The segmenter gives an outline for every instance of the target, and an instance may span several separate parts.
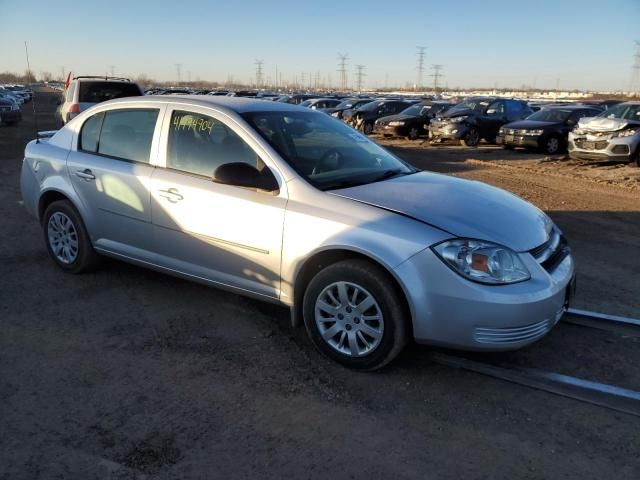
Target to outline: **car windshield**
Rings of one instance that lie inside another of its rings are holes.
[[[371,101],[373,102],[366,103],[357,107],[358,110],[363,112],[370,111],[374,111],[378,106],[382,105],[383,101]]]
[[[118,98],[134,96],[140,96],[141,93],[137,85],[133,83],[123,82],[95,81],[80,81],[79,99],[78,101],[82,103],[98,103],[109,100]]]
[[[564,122],[568,119],[571,114],[571,110],[547,110],[543,109],[534,113],[527,118],[527,120],[541,121],[548,122]]]
[[[426,107],[421,105],[417,104],[419,105],[413,105],[407,108],[400,112],[401,114],[406,115],[416,116],[420,114],[422,110],[422,109]]]
[[[409,174],[417,171],[347,125],[327,115],[314,112],[294,112],[250,112],[242,115],[264,139],[299,173],[308,181],[321,190],[327,190],[350,187],[379,181],[396,176]]]
[[[620,104],[612,107],[600,114],[599,117],[610,118],[622,119],[627,120],[633,120],[640,121],[640,104]]]
[[[447,113],[456,113],[462,111],[470,110],[475,111],[484,111],[488,107],[491,102],[488,100],[471,99],[460,103],[449,109]]]
[[[361,105],[369,102],[369,100],[365,101],[360,100],[356,99],[346,99],[339,103],[336,107],[336,108],[343,109],[348,109],[358,105]]]

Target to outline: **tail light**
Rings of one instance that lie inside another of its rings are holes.
[[[73,118],[80,113],[80,105],[77,103],[73,103],[75,104],[71,104],[67,113],[67,121],[69,121]]]

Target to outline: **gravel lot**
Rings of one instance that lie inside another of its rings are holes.
[[[35,129],[30,103],[22,108],[26,119],[17,127],[0,127],[0,214],[5,224],[0,243],[0,480],[19,479],[333,478],[506,479],[595,478],[640,479],[640,418],[430,363],[427,348],[412,346],[387,369],[375,374],[354,373],[329,362],[314,351],[301,329],[291,330],[286,310],[110,260],[101,271],[81,276],[65,275],[48,259],[39,226],[20,206],[19,175],[21,152]],[[547,210],[569,237],[578,263],[578,294],[575,307],[640,317],[640,194],[630,167],[593,166],[543,160],[542,156],[493,148],[428,147],[420,142],[382,141],[418,167],[480,180],[511,190]],[[552,370],[640,390],[640,339],[561,323],[545,339],[522,351],[484,357],[507,363]],[[53,128],[54,93],[39,93],[39,129]]]

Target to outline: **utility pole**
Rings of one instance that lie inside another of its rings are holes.
[[[304,90],[305,84],[305,80],[306,76],[305,72],[302,72],[301,75],[300,85],[301,85]]]
[[[340,74],[340,87],[342,91],[346,91],[347,87],[347,67],[346,69],[347,64],[348,56],[345,54],[338,53],[338,71]]]
[[[425,52],[428,47],[422,46],[417,46],[417,75],[416,90],[420,90],[422,88],[424,68],[424,64]]]
[[[187,71],[187,76],[189,85],[191,82],[191,71]]]
[[[356,65],[357,73],[356,72],[357,84],[357,89],[358,93],[361,93],[363,84],[363,77],[367,75],[364,72],[365,68],[367,68],[363,65]]]
[[[263,80],[263,66],[264,62],[265,61],[256,59],[255,61],[256,69],[256,87],[259,88],[262,86]]]
[[[182,64],[178,63],[174,65],[176,66],[177,79],[177,84],[179,85],[181,81],[180,79],[181,75],[180,76],[181,70],[181,68]]]
[[[278,72],[278,67],[279,66],[275,65],[275,84],[274,86],[277,91],[278,88],[279,81]]]
[[[635,44],[636,48],[636,52],[634,55],[634,63],[632,69],[632,73],[630,87],[630,92],[636,92],[640,91],[640,41],[636,41]]]
[[[437,95],[440,83],[439,81],[442,76],[445,76],[439,72],[442,70],[443,66],[442,64],[432,64],[431,68],[435,72],[429,76],[434,78],[433,79],[433,84],[435,95],[436,93]]]

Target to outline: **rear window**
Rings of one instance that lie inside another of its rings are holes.
[[[79,83],[79,103],[97,103],[117,98],[136,96],[140,96],[141,92],[137,85],[133,83],[123,82],[95,81],[83,81]]]
[[[150,159],[150,150],[158,113],[157,109],[134,109],[130,110],[113,110],[105,112],[98,144],[98,153],[104,155],[132,161],[148,163]]]

